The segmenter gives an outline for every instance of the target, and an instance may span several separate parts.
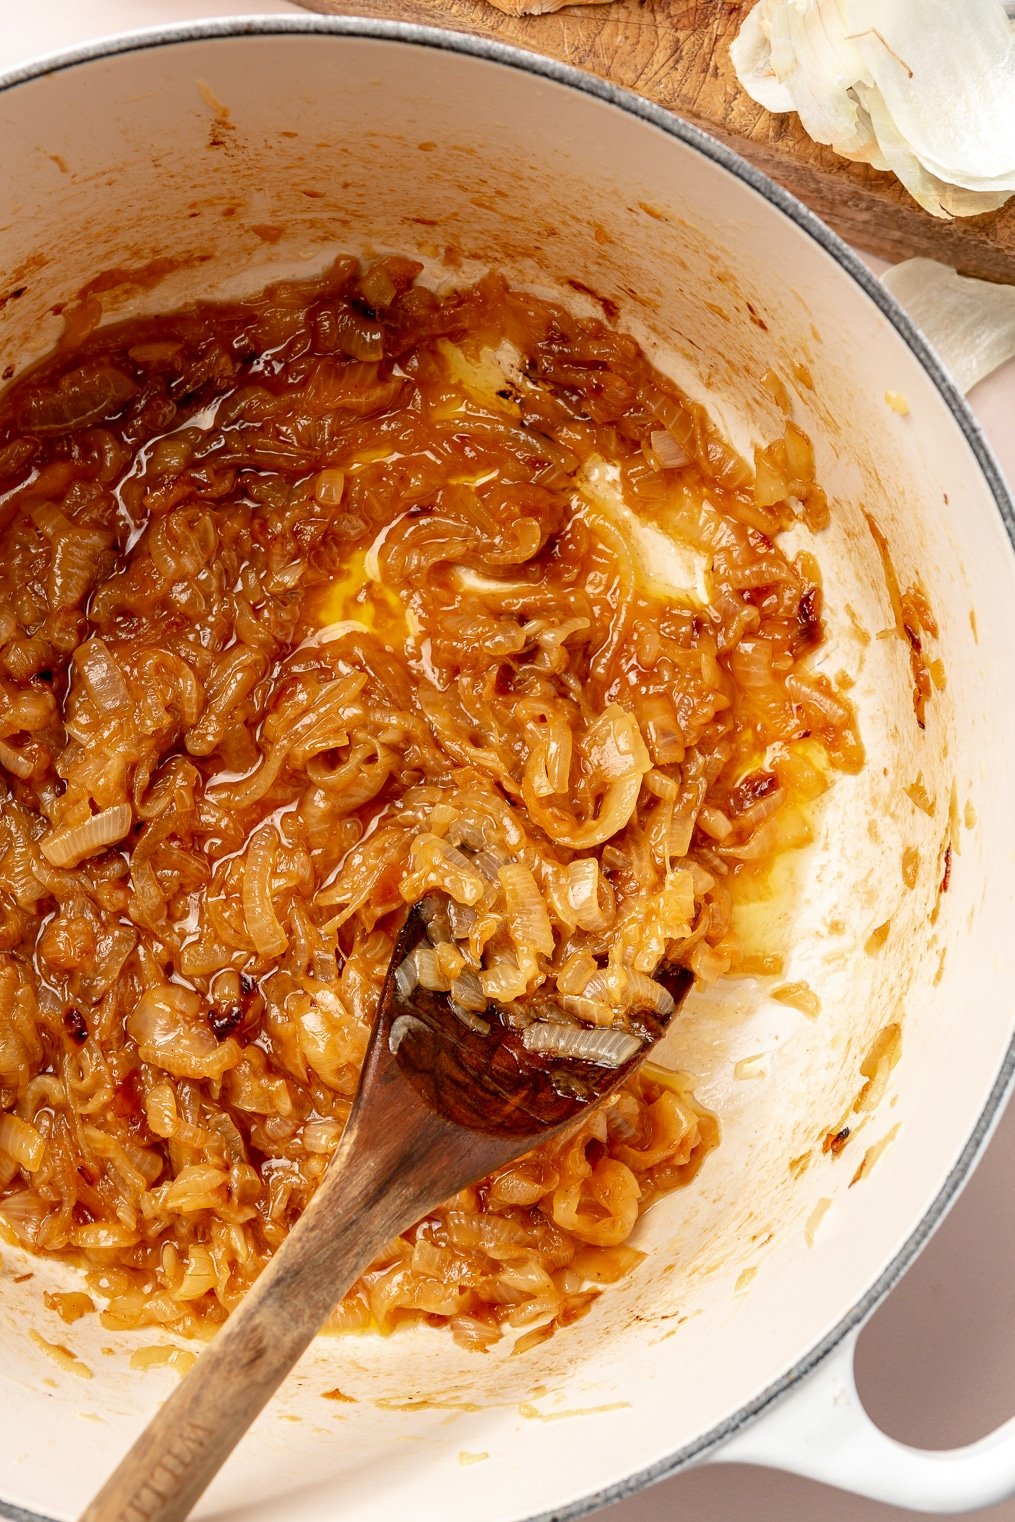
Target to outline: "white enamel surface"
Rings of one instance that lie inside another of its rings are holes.
[[[696,1441],[777,1380],[827,1334],[877,1279],[931,1204],[976,1123],[1011,1038],[1009,929],[1014,888],[1005,772],[1015,723],[1002,695],[1015,636],[1015,578],[1010,547],[985,479],[940,394],[890,324],[823,248],[726,171],[653,127],[558,84],[489,62],[396,42],[299,35],[190,42],[93,62],[0,94],[0,292],[28,287],[0,311],[0,352],[28,363],[60,332],[51,310],[99,271],[171,256],[184,263],[153,292],[124,287],[125,309],[259,286],[276,270],[315,270],[338,249],[419,248],[437,268],[448,244],[466,255],[466,269],[496,263],[517,282],[570,297],[569,276],[608,296],[662,364],[708,401],[737,438],[770,437],[779,425],[760,376],[773,365],[784,374],[833,501],[833,527],[818,543],[833,636],[821,664],[852,672],[869,762],[861,778],[841,780],[829,796],[813,851],[796,863],[793,908],[761,930],[796,947],[787,977],[807,977],[823,1003],[813,1022],[743,982],[689,1006],[672,1044],[724,1121],[724,1142],[693,1187],[652,1210],[639,1238],[651,1255],[629,1282],[606,1292],[586,1321],[522,1359],[468,1356],[434,1332],[320,1341],[210,1491],[200,1514],[313,1522],[335,1514],[377,1522],[410,1510],[422,1520],[503,1522],[565,1507]],[[33,1280],[17,1286],[15,1254],[5,1249],[0,1289],[0,1473],[4,1500],[70,1518],[176,1377],[130,1370],[129,1350],[167,1341],[154,1331],[123,1339],[88,1318],[69,1328],[40,1306],[42,1287],[69,1275],[37,1263]],[[921,579],[942,627],[936,648],[949,676],[921,734],[914,721],[905,645],[875,636],[891,623],[884,577],[860,504],[887,532],[902,585]],[[819,1149],[860,1088],[859,1064],[878,1028],[902,1020],[903,1054],[881,1108],[837,1160]],[[952,885],[931,927],[953,782],[961,821]],[[73,1348],[95,1377],[67,1375],[27,1336],[30,1328]],[[869,1178],[847,1187],[865,1149],[899,1125]],[[225,147],[210,146],[215,114],[199,81],[231,112]],[[936,805],[929,819],[901,791],[920,774]],[[876,958],[863,951],[868,932],[892,915],[893,932]],[[916,890],[902,886],[903,847],[921,852]],[[815,390],[794,385],[789,364],[805,359]],[[821,1199],[833,1200],[809,1246],[806,1227]],[[760,1053],[757,1077],[736,1079],[734,1063]],[[809,1150],[815,1159],[798,1180],[787,1164]],[[284,227],[281,241],[268,245],[251,226]],[[885,404],[886,390],[906,396],[908,417]],[[337,1383],[355,1405],[322,1400]]]

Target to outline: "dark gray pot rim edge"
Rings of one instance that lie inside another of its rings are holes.
[[[541,76],[617,107],[684,143],[726,170],[782,212],[834,258],[888,320],[934,382],[984,475],[1011,543],[1015,550],[1015,506],[996,460],[972,412],[923,336],[857,254],[796,198],[711,136],[639,95],[551,59],[511,45],[442,28],[353,16],[329,17],[309,13],[305,16],[237,17],[162,26],[105,37],[72,50],[41,58],[0,75],[0,92],[113,55],[202,40],[225,40],[236,36],[314,33],[384,40],[460,53]],[[522,1522],[570,1522],[594,1509],[623,1499],[670,1475],[724,1442],[805,1378],[870,1315],[916,1257],[956,1199],[1000,1116],[1015,1075],[1015,1031],[986,1102],[957,1160],[925,1214],[881,1274],[836,1326],[789,1370],[731,1416],[685,1446],[628,1477],[563,1506],[530,1515]],[[53,1518],[0,1500],[0,1514],[14,1522],[58,1522]]]

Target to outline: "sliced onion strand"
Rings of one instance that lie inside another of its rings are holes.
[[[540,1021],[527,1026],[522,1033],[522,1040],[527,1050],[576,1059],[607,1068],[618,1068],[631,1058],[642,1048],[642,1041],[633,1034],[613,1029],[591,1029],[554,1022]]]

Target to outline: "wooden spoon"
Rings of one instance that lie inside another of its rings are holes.
[[[84,1513],[80,1522],[181,1522],[320,1328],[342,1295],[389,1241],[460,1190],[562,1130],[626,1079],[664,1031],[670,1017],[635,1015],[631,1025],[645,1039],[641,1050],[617,1069],[530,1051],[494,1005],[484,1013],[490,1033],[467,1028],[451,1009],[447,996],[417,988],[403,1000],[393,973],[427,933],[418,904],[409,911],[393,952],[355,1100],[338,1149],[317,1192],[287,1239],[189,1374],[161,1408]],[[684,967],[657,974],[679,1006],[693,979]]]

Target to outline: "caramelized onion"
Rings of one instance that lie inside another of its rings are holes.
[[[610,1029],[588,1029],[583,1027],[540,1021],[527,1026],[522,1033],[522,1041],[529,1051],[574,1058],[608,1068],[617,1068],[627,1061],[642,1047],[639,1037],[627,1032]]]
[[[410,903],[432,888],[442,889],[461,904],[472,906],[478,903],[485,893],[485,884],[481,875],[475,871],[461,851],[440,837],[429,833],[425,833],[416,837],[412,844],[408,877],[402,884],[402,896]]]
[[[120,803],[89,817],[84,823],[57,831],[40,842],[40,850],[52,865],[64,869],[74,867],[89,857],[121,840],[127,835],[131,825],[132,813],[129,805]]]
[[[201,997],[190,990],[173,986],[149,989],[141,996],[127,1021],[127,1027],[142,1059],[177,1077],[196,1079],[219,1078],[240,1060],[240,1049],[232,1039],[219,1042],[203,1019]]]
[[[654,430],[649,436],[649,443],[652,454],[661,469],[679,469],[690,463],[692,457],[685,448],[673,438],[671,434],[665,430]]]
[[[597,970],[595,959],[585,950],[573,953],[557,973],[556,984],[559,993],[564,996],[582,994],[590,979]]]
[[[529,1043],[605,1063],[641,1055],[629,1015],[671,1009],[661,968],[681,964],[705,981],[723,975],[737,954],[730,880],[807,839],[809,802],[863,756],[848,700],[811,666],[824,637],[818,565],[779,535],[815,531],[823,520],[809,443],[792,425],[758,452],[757,482],[699,406],[651,366],[632,337],[486,278],[438,293],[416,283],[419,264],[388,255],[365,270],[345,257],[314,282],[281,282],[253,300],[97,329],[18,378],[0,401],[0,465],[7,494],[0,531],[0,885],[0,1221],[32,1250],[83,1260],[110,1327],[208,1331],[237,1304],[312,1197],[348,1116],[395,934],[406,904],[427,897],[428,945],[395,972],[402,995],[432,987],[474,1039],[488,1034],[487,1003]],[[575,1319],[635,1256],[624,1246],[646,1203],[692,1176],[718,1134],[689,1088],[636,1070],[604,1109],[396,1238],[347,1295],[331,1323],[346,1329],[444,1318],[464,1344],[483,1347],[513,1326],[534,1328],[523,1350]],[[644,549],[669,532],[707,565],[691,600],[662,597]],[[937,627],[918,587],[903,597],[925,642]]]
[[[41,436],[64,433],[72,429],[81,428],[115,416],[137,392],[137,384],[126,375],[110,365],[86,365],[65,374],[54,388],[26,393],[18,408],[19,421],[25,432]]]
[[[34,768],[34,764],[30,758],[22,754],[5,740],[0,740],[0,765],[8,771],[24,780],[32,775]]]
[[[187,1264],[183,1277],[175,1293],[177,1298],[185,1302],[197,1299],[214,1289],[217,1279],[217,1273],[211,1253],[207,1247],[201,1244],[195,1243],[189,1249]]]
[[[395,970],[394,977],[398,996],[404,1000],[409,998],[419,983],[417,958],[411,954],[403,960]]]
[[[499,879],[504,892],[512,937],[519,950],[529,949],[547,956],[552,955],[554,938],[545,904],[530,870],[521,862],[511,862],[499,870]]]
[[[45,1141],[34,1127],[12,1113],[0,1114],[0,1151],[6,1152],[25,1172],[34,1173],[41,1167],[45,1153]]]
[[[657,981],[634,969],[627,969],[626,974],[626,1001],[628,1005],[651,1010],[664,1017],[672,1013],[674,1006],[674,1000],[671,994]]]
[[[47,1212],[46,1205],[32,1189],[18,1189],[0,1199],[0,1220],[4,1221],[13,1233],[16,1240],[31,1246],[36,1244],[41,1224]]]
[[[612,916],[608,908],[601,903],[601,881],[598,861],[593,856],[572,861],[567,868],[568,878],[568,894],[576,925],[586,930],[593,931],[605,929],[610,923]]]
[[[450,992],[453,1002],[458,1008],[473,1012],[479,1012],[486,1008],[487,1002],[480,979],[476,972],[467,966],[451,984]]]
[[[279,955],[288,946],[288,937],[275,912],[272,900],[272,877],[278,849],[278,837],[273,825],[267,824],[256,832],[247,849],[243,877],[243,909],[246,926],[252,942],[260,955],[267,958]]]
[[[558,795],[567,792],[570,777],[573,749],[573,736],[566,722],[556,716],[549,721],[545,733],[531,753],[526,770],[526,779],[533,792],[540,797]]]
[[[100,713],[114,713],[129,706],[130,697],[122,670],[101,636],[94,636],[79,647],[75,655],[75,662],[81,673],[93,702]]]

